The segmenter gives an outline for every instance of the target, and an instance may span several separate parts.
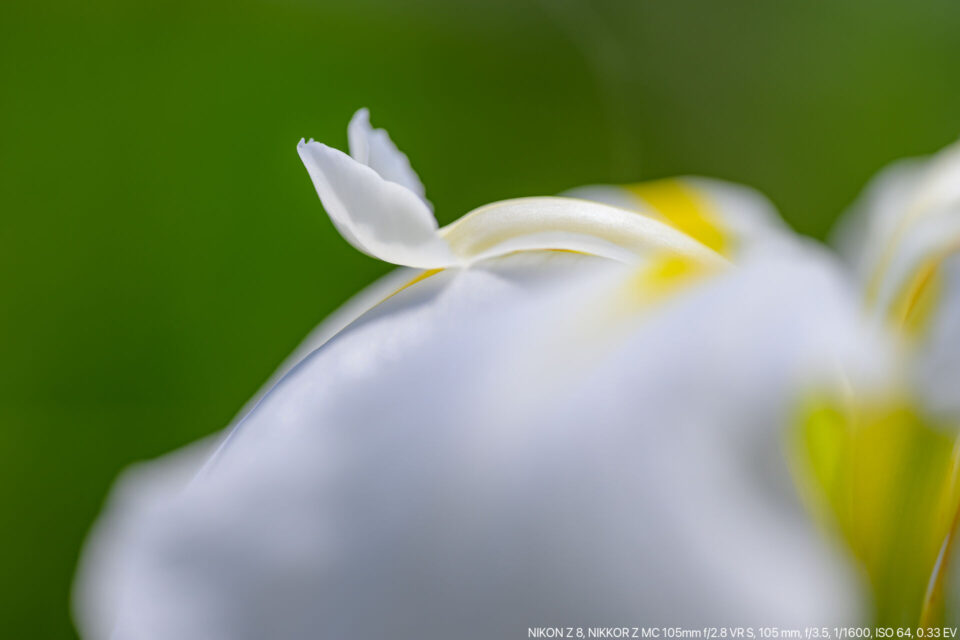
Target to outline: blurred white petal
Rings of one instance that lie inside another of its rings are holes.
[[[427,292],[435,292],[441,289],[438,283],[447,283],[453,271],[424,284],[427,279],[435,278],[441,270],[422,270],[399,268],[383,276],[354,296],[322,322],[294,349],[257,393],[238,414],[234,424],[242,420],[270,389],[278,383],[293,367],[347,328],[359,326],[371,318],[381,317],[386,313],[394,313],[399,307],[429,301],[433,297]],[[600,269],[625,269],[625,266],[585,254],[549,251],[531,251],[510,255],[509,259],[492,262],[489,266],[501,281],[517,287],[520,294],[545,288],[560,286],[571,278]],[[487,288],[478,288],[477,297],[487,296]],[[414,290],[403,294],[409,288]]]
[[[256,408],[217,459],[183,493],[164,478],[183,475],[182,464],[161,461],[132,474],[121,484],[92,536],[78,580],[78,620],[88,638],[125,638],[223,639],[332,637],[458,638],[525,637],[527,627],[551,625],[823,625],[861,620],[860,594],[844,563],[798,503],[783,451],[782,434],[801,389],[841,370],[848,376],[881,369],[882,353],[861,329],[849,290],[822,255],[798,250],[759,253],[741,268],[725,269],[689,284],[673,296],[627,314],[616,303],[634,282],[617,263],[573,254],[529,253],[443,271],[389,298],[297,366]],[[570,277],[536,266],[539,259],[558,260]]]
[[[920,345],[916,364],[917,388],[927,408],[939,418],[960,426],[960,252],[955,251],[939,263],[936,275],[937,307],[926,328],[925,338]]]
[[[381,277],[354,295],[310,332],[284,360],[254,397],[250,399],[244,407],[237,415],[235,422],[241,419],[258,403],[262,396],[301,360],[320,347],[372,308],[387,299],[401,289],[427,272],[414,269],[400,267]]]
[[[925,410],[954,422],[960,417],[960,350],[960,279],[956,265],[960,259],[960,144],[955,144],[928,160],[910,160],[898,162],[879,174],[838,226],[837,242],[856,270],[863,287],[863,297],[870,313],[899,329],[912,351],[910,366],[913,372],[916,392],[925,402]]]
[[[372,362],[368,366],[374,369],[380,354],[399,353],[430,348],[433,335],[447,323],[476,323],[493,309],[515,305],[532,296],[537,296],[599,273],[625,273],[628,269],[619,263],[591,256],[565,252],[537,251],[516,254],[483,263],[484,269],[465,270],[457,268],[426,272],[403,282],[394,273],[384,277],[331,316],[294,353],[258,395],[258,403],[278,384],[286,384],[285,375],[311,356],[319,357],[317,350],[325,346],[338,352],[344,348],[353,362]],[[233,427],[248,432],[256,429],[242,420]],[[340,319],[357,314],[347,326],[340,326]],[[405,277],[411,271],[401,270]],[[338,346],[345,342],[350,346]]]
[[[927,164],[924,160],[908,159],[896,162],[882,170],[867,186],[857,201],[835,226],[832,240],[842,256],[851,264],[865,287],[884,252],[890,244],[902,220],[911,206],[911,202]]]

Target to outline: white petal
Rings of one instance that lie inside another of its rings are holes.
[[[117,522],[98,520],[90,533],[78,566],[78,582],[72,596],[75,617],[85,640],[124,640],[131,637],[118,628],[120,613],[116,607],[120,602],[146,613],[142,596],[131,589],[130,570],[137,571],[138,566],[149,572],[148,559],[142,556],[142,545],[147,541],[129,526],[117,527]],[[137,519],[148,509],[175,501],[196,477],[197,472],[215,449],[216,443],[207,439],[149,463],[136,465],[122,473],[110,495],[111,509]],[[196,618],[177,618],[173,614],[162,624],[168,630],[180,629],[168,637],[196,638],[203,637],[214,639],[217,635],[191,635],[199,631]],[[186,596],[190,587],[184,587]]]
[[[898,312],[897,307],[903,304],[903,297],[909,295],[911,287],[926,265],[939,272],[941,262],[948,256],[960,249],[960,207],[953,209],[948,208],[928,213],[897,232],[896,250],[884,259],[885,266],[882,277],[865,285],[872,290],[869,302],[878,313],[888,314]],[[959,290],[949,295],[960,295]]]
[[[352,297],[311,332],[284,361],[255,395],[237,415],[230,428],[235,426],[298,364],[346,329],[355,329],[373,319],[388,316],[398,317],[402,309],[424,305],[432,300],[459,273],[455,269],[441,275],[435,270],[424,271],[402,268],[388,273]],[[525,295],[532,290],[555,287],[570,280],[601,269],[622,269],[622,265],[588,255],[547,251],[532,251],[521,254],[513,254],[485,265],[489,272],[495,274],[498,280],[517,288],[518,294]],[[499,290],[480,286],[476,295],[480,298],[491,296],[498,300]]]
[[[769,201],[754,189],[718,180],[699,177],[680,177],[622,186],[606,185],[594,185],[576,188],[560,195],[587,199],[638,212],[664,221],[727,256],[737,255],[762,241],[779,238],[790,233]]]
[[[357,111],[349,123],[348,130],[349,147],[352,157],[359,162],[370,167],[384,179],[405,187],[419,196],[429,208],[430,204],[426,201],[424,186],[414,171],[407,156],[398,149],[384,129],[375,129],[370,125],[369,112],[366,108]]]
[[[318,349],[376,305],[382,302],[413,281],[421,277],[424,272],[414,269],[398,268],[381,277],[352,297],[310,332],[281,364],[262,387],[237,415],[233,423],[240,421],[280,379],[309,354]]]
[[[340,328],[314,349],[309,337],[306,346],[299,348],[289,360],[290,366],[277,374],[258,394],[252,409],[278,391],[276,387],[289,383],[290,373],[297,374],[296,367],[309,365],[304,360],[330,357],[328,352],[343,353],[358,366],[374,368],[379,359],[430,348],[432,336],[448,323],[470,323],[471,316],[489,313],[499,306],[512,306],[533,295],[540,295],[601,272],[625,273],[627,268],[619,263],[591,256],[564,252],[539,251],[514,254],[485,262],[482,266],[467,270],[456,268],[424,273],[391,291],[377,302],[364,309],[364,305],[398,282],[389,276],[375,284],[370,295],[361,294],[355,308],[352,301],[317,329],[321,336],[341,317],[360,311],[348,326]],[[243,412],[243,418],[235,422],[225,443],[231,445],[240,429],[248,440],[261,437],[256,420],[246,420],[250,410]],[[278,435],[273,425],[263,431],[262,437],[269,439]],[[325,347],[323,356],[317,351]]]
[[[925,407],[937,417],[960,428],[960,356],[960,252],[953,252],[939,264],[937,275],[939,292],[936,313],[930,318],[925,337],[919,346],[914,366],[918,392],[925,402]]]
[[[853,265],[865,286],[891,242],[902,219],[911,206],[911,200],[916,192],[926,166],[925,160],[900,160],[882,171],[868,185],[858,200],[836,225],[832,240],[842,256]]]
[[[862,195],[837,226],[836,238],[843,252],[857,267],[865,284],[868,298],[874,302],[880,289],[903,276],[896,263],[903,265],[901,255],[905,250],[912,251],[909,241],[916,227],[935,217],[945,221],[960,214],[960,142],[945,149],[930,159],[913,159],[900,161],[883,170],[867,187]]]
[[[399,265],[423,268],[445,267],[457,262],[446,244],[437,234],[437,223],[430,209],[417,194],[405,187],[382,178],[377,172],[339,151],[317,142],[300,141],[298,151],[309,173],[326,211],[340,232],[354,247],[376,258]]]
[[[706,200],[714,213],[732,235],[735,245],[747,249],[759,242],[784,234],[792,234],[791,230],[783,221],[773,204],[760,192],[746,186],[720,180],[700,177],[687,177],[682,179],[686,183]]]
[[[837,230],[838,243],[858,271],[863,287],[863,296],[871,313],[901,330],[912,350],[912,371],[917,394],[925,401],[925,409],[948,423],[958,424],[960,415],[960,342],[956,327],[960,319],[960,278],[956,266],[960,260],[960,143],[942,151],[931,159],[902,161],[881,172],[842,221]]]
[[[864,335],[837,273],[810,256],[759,257],[742,269],[728,270],[632,317],[602,311],[614,292],[624,291],[623,270],[608,261],[550,253],[550,260],[589,260],[592,272],[559,287],[526,287],[496,271],[532,253],[443,272],[393,297],[298,366],[256,409],[219,464],[179,495],[144,478],[131,503],[122,487],[95,533],[92,550],[111,544],[114,562],[91,556],[79,580],[80,626],[95,640],[119,617],[117,638],[294,638],[313,637],[470,638],[513,637],[531,627],[551,625],[822,625],[858,621],[858,596],[843,562],[814,528],[798,503],[782,452],[781,428],[789,421],[798,381],[861,359]],[[593,358],[563,359],[576,326],[608,329],[579,335],[577,346]],[[552,343],[556,358],[537,366],[538,355]]]

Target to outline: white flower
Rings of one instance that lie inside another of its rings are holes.
[[[330,217],[347,240],[366,253],[401,266],[431,269],[386,277],[315,333],[267,392],[212,452],[208,443],[129,471],[120,481],[85,550],[76,588],[77,620],[87,639],[390,638],[515,638],[541,626],[771,625],[810,626],[867,621],[866,590],[826,524],[815,524],[796,487],[809,487],[806,467],[789,453],[789,433],[808,394],[871,399],[888,388],[892,363],[885,334],[863,327],[858,301],[842,268],[821,250],[789,236],[770,215],[765,201],[737,187],[692,178],[661,184],[630,209],[573,198],[531,198],[494,203],[439,230],[419,180],[383,131],[372,130],[363,111],[350,124],[351,157],[316,142],[298,148]],[[612,192],[593,190],[580,195],[610,202]]]

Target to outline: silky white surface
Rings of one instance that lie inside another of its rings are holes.
[[[316,350],[372,308],[392,295],[423,272],[419,270],[400,267],[386,274],[367,286],[349,299],[309,333],[283,361],[257,393],[246,404],[236,417],[234,423],[242,419],[279,380],[303,359]]]
[[[356,340],[347,336],[359,330],[364,329],[363,348],[368,349],[388,348],[399,349],[398,342],[408,336],[425,342],[447,321],[457,321],[443,303],[447,290],[455,286],[462,288],[463,270],[451,268],[429,276],[413,285],[404,287],[410,280],[402,279],[412,270],[402,269],[387,275],[371,285],[324,321],[294,352],[258,394],[255,403],[250,404],[232,427],[236,428],[255,406],[297,366],[333,339]],[[627,273],[625,265],[592,256],[565,252],[537,251],[510,255],[485,264],[481,271],[484,275],[480,283],[469,287],[464,299],[468,309],[454,311],[468,316],[488,309],[492,306],[516,304],[526,297],[545,293],[599,273]],[[417,349],[417,345],[408,345],[409,350]],[[251,427],[243,425],[248,432]]]
[[[463,260],[470,263],[514,252],[547,249],[575,251],[628,263],[640,261],[657,253],[672,253],[693,257],[706,263],[723,263],[724,259],[689,236],[656,219],[593,201],[556,197],[529,197],[501,201],[476,209],[441,230],[442,236]]]
[[[541,264],[528,271],[521,264],[535,254],[515,256],[434,276],[381,304],[294,369],[259,405],[214,463],[183,492],[181,478],[198,464],[166,459],[126,474],[88,543],[76,590],[78,621],[87,639],[400,638],[524,638],[528,627],[553,625],[820,625],[861,621],[860,592],[844,562],[798,504],[783,452],[783,432],[800,391],[841,372],[850,379],[883,369],[883,353],[860,325],[850,292],[829,262],[809,249],[780,248],[697,283],[657,305],[630,312],[610,303],[626,293],[623,269],[588,258],[553,253],[562,268],[575,267],[551,286],[529,286],[509,273],[550,274]]]

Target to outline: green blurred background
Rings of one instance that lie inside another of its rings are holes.
[[[748,2],[487,0],[472,2],[361,0],[336,3],[311,0],[4,2],[0,5],[0,545],[0,637],[73,638],[67,601],[79,547],[115,475],[126,465],[173,449],[223,427],[306,332],[346,298],[388,268],[353,251],[330,227],[297,156],[294,145],[302,135],[345,146],[345,125],[356,107],[369,106],[376,124],[388,128],[420,173],[443,224],[480,204],[507,197],[553,193],[582,183],[631,181],[674,174],[706,174],[751,184],[769,195],[797,230],[821,237],[871,174],[896,157],[932,152],[960,135],[960,4],[953,2]]]

